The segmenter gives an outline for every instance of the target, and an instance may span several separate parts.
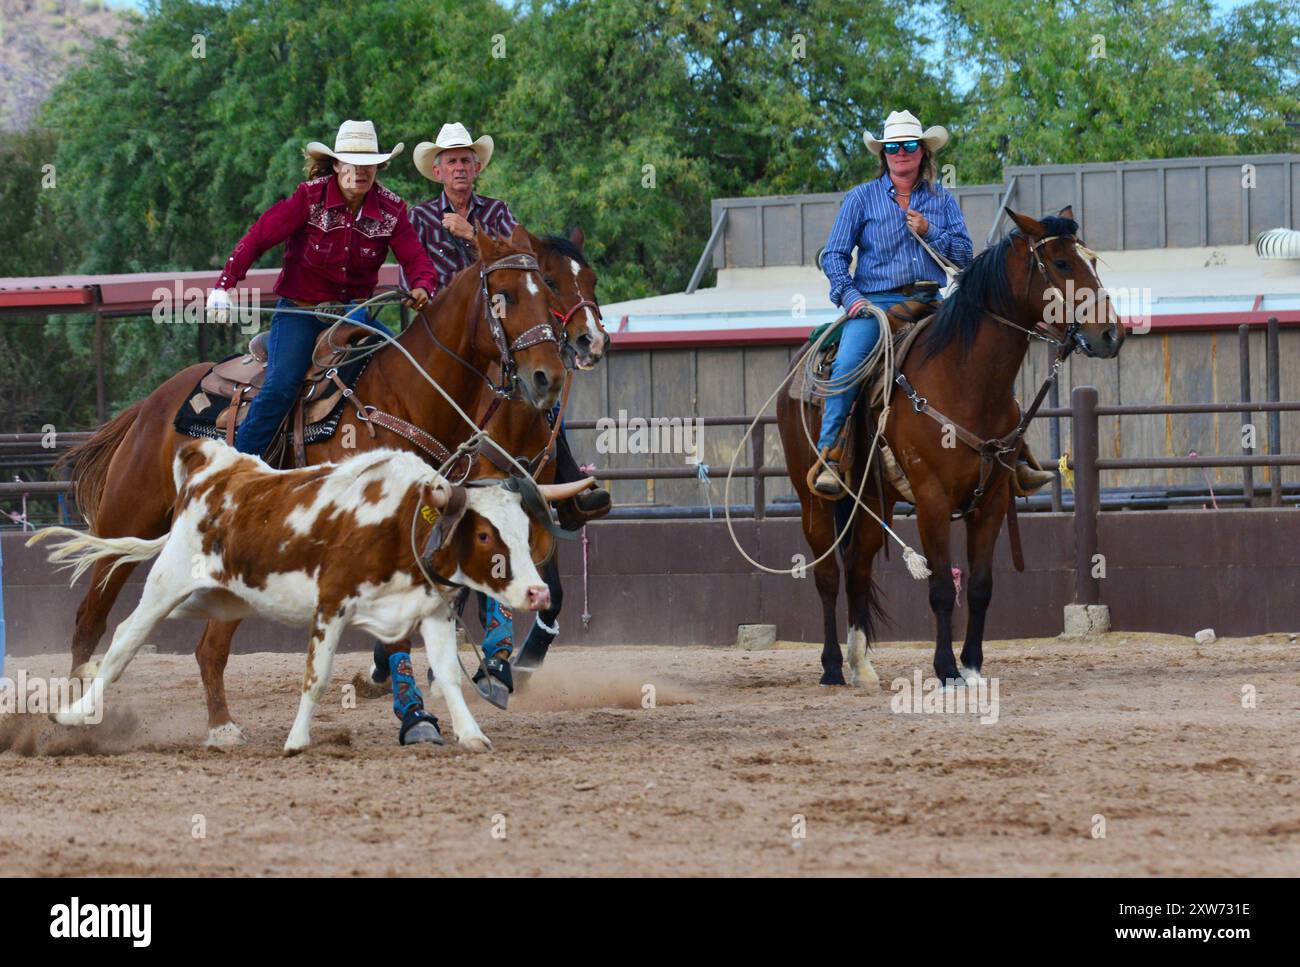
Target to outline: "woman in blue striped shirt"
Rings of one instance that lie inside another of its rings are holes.
[[[880,158],[880,176],[847,192],[821,256],[821,268],[830,281],[830,299],[848,313],[831,377],[838,380],[861,364],[879,340],[881,326],[867,308],[872,304],[883,310],[908,300],[936,301],[939,287],[947,282],[945,272],[911,233],[921,236],[929,247],[962,268],[971,263],[974,249],[958,201],[937,181],[934,154],[948,142],[948,131],[938,124],[923,131],[918,118],[906,111],[895,111],[887,118],[880,140],[868,132],[863,135],[866,147]],[[837,480],[842,444],[839,439],[857,387],[826,398],[818,447],[823,467],[813,486],[822,496],[837,497],[843,493]],[[1051,474],[1022,465],[1017,474],[1023,490],[1035,489],[1051,480]],[[855,247],[858,259],[854,273],[848,271]]]

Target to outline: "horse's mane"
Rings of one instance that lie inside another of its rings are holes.
[[[1016,230],[977,256],[958,276],[956,292],[944,301],[925,335],[926,344],[925,361],[935,357],[956,340],[960,340],[960,354],[964,356],[970,349],[985,309],[1007,316],[1012,309],[1012,294],[1006,272],[1006,256]],[[1079,226],[1073,219],[1052,215],[1040,219],[1047,236],[1075,236]]]
[[[558,235],[544,235],[539,240],[559,253],[576,261],[579,265],[587,266],[588,262],[581,249],[566,237]]]

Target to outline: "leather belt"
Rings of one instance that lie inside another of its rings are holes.
[[[911,295],[919,293],[924,293],[937,294],[939,287],[939,283],[927,280],[923,280],[895,287],[889,291],[899,294],[906,295]]]

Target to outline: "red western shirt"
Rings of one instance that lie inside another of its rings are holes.
[[[272,290],[280,296],[304,302],[345,301],[370,298],[377,284],[378,273],[391,247],[412,287],[424,287],[431,295],[438,290],[439,275],[410,223],[404,200],[378,183],[367,192],[357,218],[352,216],[333,174],[299,184],[293,195],[275,204],[260,217],[234,249],[216,285],[221,289],[233,288],[262,254],[281,242],[286,242],[282,270]]]

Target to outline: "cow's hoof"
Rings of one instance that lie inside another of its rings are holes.
[[[73,670],[71,677],[78,679],[94,679],[98,674],[100,666],[100,660],[93,659],[84,663]]]
[[[203,746],[210,748],[229,748],[241,746],[247,744],[247,739],[239,726],[232,721],[210,729]]]
[[[458,740],[460,745],[474,752],[486,752],[491,750],[492,744],[486,736],[480,732],[462,737]]]

